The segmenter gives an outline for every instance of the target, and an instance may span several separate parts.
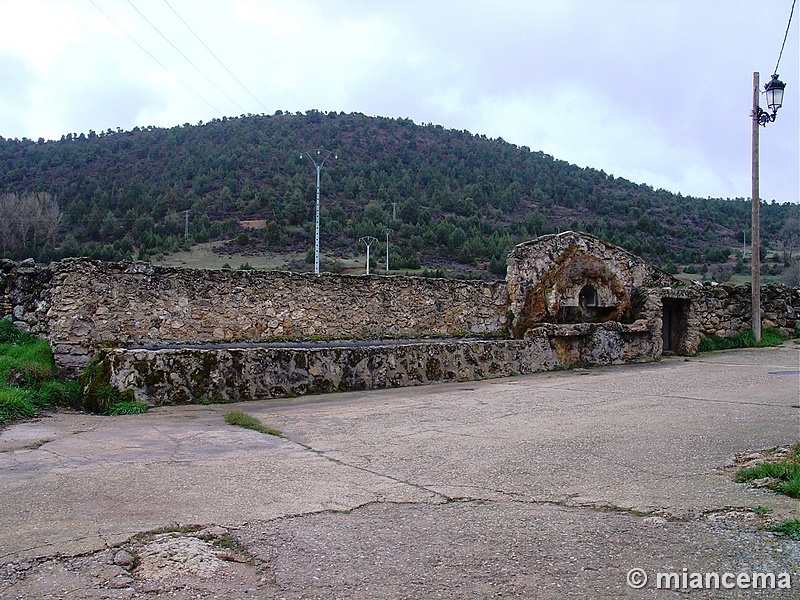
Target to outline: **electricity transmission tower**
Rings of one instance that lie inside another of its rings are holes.
[[[370,236],[366,236],[359,239],[359,242],[364,243],[366,247],[366,275],[370,275],[370,248],[371,244],[378,241],[376,237]]]
[[[390,233],[393,233],[393,230],[389,228],[388,227],[385,231],[386,237],[386,271],[388,274],[389,270],[389,237]]]
[[[316,207],[315,230],[315,252],[314,273],[319,275],[320,257],[320,176],[322,167],[332,154],[334,159],[338,159],[338,155],[323,149],[317,149],[315,153],[310,153],[306,152],[305,155],[309,158],[316,168]],[[302,159],[304,155],[302,152],[299,157]]]

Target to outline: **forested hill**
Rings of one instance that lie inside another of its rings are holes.
[[[354,253],[360,236],[372,235],[383,241],[385,228],[391,227],[395,265],[407,268],[461,264],[501,274],[508,249],[519,241],[561,229],[586,230],[659,264],[698,265],[717,262],[742,245],[742,232],[749,229],[750,201],[685,197],[563,162],[541,152],[483,136],[403,119],[375,118],[362,115],[311,111],[306,114],[278,113],[272,116],[245,116],[195,125],[67,135],[58,141],[0,139],[0,211],[20,213],[19,203],[26,199],[47,221],[47,200],[53,198],[61,212],[58,228],[12,230],[11,222],[0,213],[0,253],[17,258],[31,255],[42,261],[78,253],[108,259],[144,257],[184,246],[184,211],[189,210],[189,243],[237,237],[240,220],[266,219],[267,229],[251,236],[253,242],[275,251],[312,248],[316,169],[303,153],[323,148],[337,152],[322,168],[323,253]],[[763,239],[776,243],[787,221],[796,217],[796,205],[763,205]]]

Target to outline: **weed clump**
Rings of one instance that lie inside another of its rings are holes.
[[[0,320],[0,426],[16,420],[33,417],[42,409],[54,406],[65,406],[79,409],[81,402],[81,390],[78,382],[61,380],[58,376],[48,342],[16,328],[9,320]]]
[[[235,411],[224,414],[224,418],[227,424],[254,430],[259,432],[278,437],[285,438],[285,437],[281,431],[265,426],[255,417],[239,411]]]
[[[781,494],[800,499],[800,442],[792,447],[786,456],[777,462],[767,462],[743,469],[737,472],[734,479],[737,483],[749,483],[758,480],[767,480],[769,488]]]
[[[750,330],[728,337],[711,336],[703,339],[699,345],[698,352],[707,352],[721,350],[743,348],[776,346],[784,342],[785,338],[779,329],[775,328],[767,328],[762,331],[762,338],[760,342],[756,343],[754,332]]]
[[[148,410],[148,405],[144,403],[135,401],[120,401],[111,405],[108,409],[106,414],[110,416],[142,414]]]
[[[779,535],[785,536],[795,540],[800,540],[800,520],[788,520],[776,525],[768,528],[768,530]]]
[[[35,338],[29,334],[15,327],[11,321],[7,319],[2,319],[0,322],[0,344],[17,344],[24,341],[29,341]]]

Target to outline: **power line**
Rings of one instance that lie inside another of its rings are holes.
[[[143,46],[115,21],[98,6],[93,0],[88,0],[92,5],[117,28],[153,60],[163,69],[168,73],[172,72]],[[198,98],[221,116],[224,116],[223,113],[192,88],[178,77],[177,78],[178,82]]]
[[[778,74],[778,68],[784,49],[787,39],[795,5],[796,1],[797,0],[793,0],[792,6],[784,38],[781,49],[775,69],[773,73]]]
[[[126,0],[146,22],[166,41],[200,74],[213,86],[230,101],[239,108],[243,112],[247,111],[234,100],[223,90],[218,86],[199,68],[163,33],[158,28],[133,4],[132,0]]]
[[[250,96],[254,100],[266,111],[268,111],[267,107],[246,87],[197,34],[169,3],[167,0],[164,0],[164,2],[176,16],[195,37],[211,55],[227,72]]]

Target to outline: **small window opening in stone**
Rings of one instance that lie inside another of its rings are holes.
[[[579,296],[579,302],[581,306],[588,307],[598,307],[598,297],[596,289],[590,285],[585,285],[582,289]]]

